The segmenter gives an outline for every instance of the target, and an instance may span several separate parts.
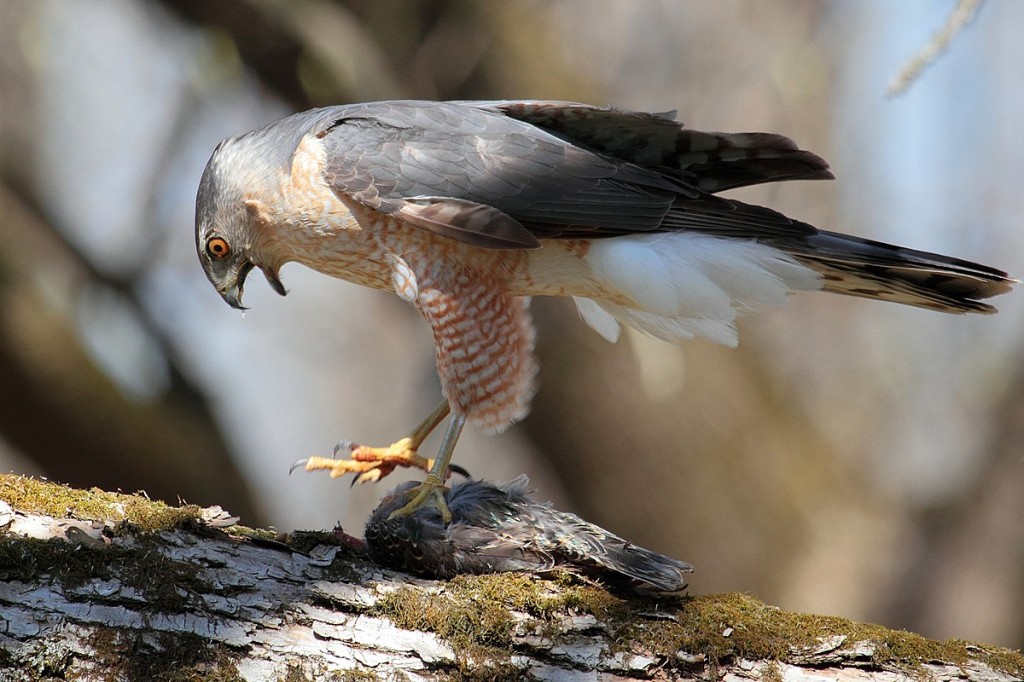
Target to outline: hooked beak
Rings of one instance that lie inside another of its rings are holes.
[[[218,287],[218,291],[224,300],[233,308],[240,310],[247,310],[246,306],[242,305],[242,297],[245,281],[248,275],[256,265],[247,260],[243,260],[236,271],[232,272],[229,277],[225,279],[223,288]],[[287,293],[276,271],[271,266],[262,269],[269,284],[277,293],[283,296]]]
[[[254,266],[250,261],[242,260],[237,269],[230,273],[230,276],[225,279],[222,287],[217,287],[218,292],[227,303],[233,308],[246,311],[246,307],[242,305],[241,301],[245,280],[248,274]]]

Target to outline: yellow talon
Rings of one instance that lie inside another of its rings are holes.
[[[351,453],[348,459],[337,458],[313,457],[294,463],[292,470],[301,466],[307,471],[328,470],[332,479],[351,473],[357,475],[353,483],[375,482],[390,474],[397,467],[417,468],[429,472],[434,466],[436,460],[420,457],[417,451],[420,445],[450,412],[449,404],[445,400],[408,436],[385,447],[372,447],[353,444],[349,446]],[[346,446],[339,444],[335,449],[336,453]]]
[[[404,438],[386,447],[357,446],[352,449],[350,459],[319,457],[310,457],[304,461],[303,468],[307,471],[329,470],[331,478],[340,477],[350,473],[357,474],[356,482],[362,483],[380,480],[399,466],[420,469],[428,472],[433,464],[433,460],[418,455],[410,438]]]
[[[420,468],[429,471],[424,481],[408,491],[410,499],[404,506],[390,514],[389,520],[410,515],[425,505],[432,504],[438,511],[445,526],[451,522],[452,515],[445,499],[446,488],[444,484],[451,470],[450,462],[454,448],[467,418],[460,414],[453,415],[440,447],[437,459],[429,459],[419,456],[416,451],[423,441],[451,411],[445,401],[411,435],[383,448],[360,446],[351,446],[351,459],[312,457],[295,463],[292,469],[302,466],[306,471],[329,470],[332,479],[350,473],[358,474],[354,482],[365,482],[376,481],[391,473],[398,466]]]
[[[443,481],[432,471],[423,482],[411,489],[407,493],[411,499],[402,507],[391,513],[388,517],[389,521],[412,514],[421,507],[431,503],[436,507],[442,518],[444,525],[451,523],[452,516],[445,499],[446,488]]]

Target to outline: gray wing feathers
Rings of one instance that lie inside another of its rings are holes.
[[[397,213],[402,219],[415,226],[435,232],[446,237],[484,248],[497,249],[523,249],[540,248],[541,242],[518,221],[494,207],[466,200],[443,197],[417,197],[404,200]]]
[[[764,181],[832,178],[826,163],[782,136],[764,133],[709,133],[687,130],[667,114],[648,114],[562,102],[430,102],[398,101],[331,107],[296,115],[296,123],[275,131],[273,125],[256,133],[279,141],[282,136],[297,140],[296,133],[316,135],[326,147],[325,180],[339,193],[443,236],[485,248],[537,248],[543,238],[601,238],[641,232],[692,230],[734,239],[754,239],[776,246],[821,273],[824,288],[840,293],[878,298],[954,312],[991,312],[993,308],[976,300],[1008,291],[1012,283],[1002,271],[954,259],[825,232],[763,207],[714,196],[714,192]]]
[[[394,102],[331,108],[332,122],[315,132],[327,147],[325,180],[337,190],[387,214],[406,210],[416,225],[462,241],[492,248],[535,248],[537,237],[596,237],[647,231],[716,228],[721,232],[752,238],[766,234],[805,234],[814,229],[772,211],[713,197],[697,189],[705,172],[737,174],[752,154],[769,152],[739,146],[770,141],[787,153],[796,150],[792,142],[780,136],[749,134],[734,136],[686,131],[685,144],[676,139],[671,156],[660,160],[677,165],[675,177],[668,167],[645,168],[653,141],[636,149],[612,144],[616,139],[635,140],[646,131],[681,134],[679,124],[654,115],[577,107],[594,117],[578,119],[576,126],[556,126],[536,116],[510,117],[516,110],[456,103]],[[451,219],[421,219],[419,206],[404,208],[415,199],[427,199]],[[481,207],[489,207],[501,224],[493,227],[496,234],[478,233],[489,223],[469,218],[487,214]],[[803,174],[786,171],[785,177],[825,177],[825,165],[819,161]],[[628,124],[639,124],[639,134],[620,134]],[[721,180],[703,182],[715,191],[725,186]],[[719,140],[720,150],[705,150],[709,140]],[[769,173],[757,181],[783,178]],[[566,139],[566,131],[584,139]]]
[[[664,173],[677,175],[703,192],[714,193],[733,188],[768,182],[802,179],[829,179],[833,177],[825,161],[812,153],[799,149],[793,141],[783,136],[769,133],[722,133],[691,130],[675,120],[675,112],[656,114],[597,107],[569,102],[519,101],[475,103],[527,122],[562,136],[571,142],[643,167],[655,168]]]
[[[618,161],[575,146],[535,126],[490,111],[448,103],[424,102],[416,103],[384,103],[332,108],[335,121],[317,132],[328,152],[325,180],[338,191],[385,212],[397,211],[408,198],[443,197],[491,206],[525,225],[544,226],[578,225],[592,229],[655,230],[679,193],[691,191],[686,185],[655,172]]]
[[[662,224],[665,230],[695,230],[714,235],[744,239],[777,239],[785,237],[802,237],[817,234],[818,229],[810,225],[790,218],[774,210],[733,200],[706,195],[697,200],[684,200],[679,202],[666,214]]]

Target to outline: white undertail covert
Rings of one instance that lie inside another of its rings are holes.
[[[611,342],[618,339],[620,322],[636,328],[657,338],[672,342],[699,337],[731,347],[739,343],[735,322],[738,315],[785,303],[788,294],[795,291],[821,289],[822,283],[818,274],[779,249],[751,240],[737,240],[684,232],[621,237],[594,241],[584,259],[598,281],[632,303],[624,304],[574,297],[579,312],[589,326]]]

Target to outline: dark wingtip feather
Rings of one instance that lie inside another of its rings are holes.
[[[821,157],[801,149],[788,137],[772,133],[737,133],[705,132],[687,128],[675,119],[674,112],[655,114],[566,102],[543,101],[476,102],[477,106],[499,110],[507,116],[524,121],[603,154],[670,175],[682,176],[704,192],[715,193],[729,189],[769,182],[792,180],[820,180],[834,177]]]
[[[662,592],[678,592],[686,587],[686,575],[693,572],[693,567],[687,563],[649,550],[626,543],[623,547],[610,551],[604,555],[595,555],[594,560],[605,568],[637,581],[653,587]]]

